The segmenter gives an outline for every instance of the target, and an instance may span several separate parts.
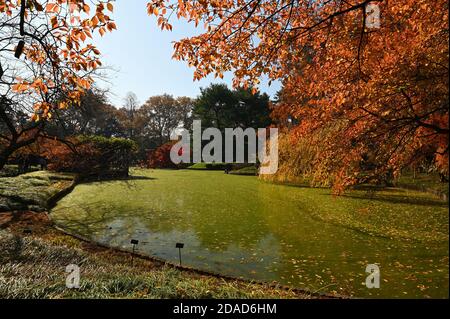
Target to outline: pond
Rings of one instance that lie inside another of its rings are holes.
[[[312,212],[322,207],[338,213],[340,209],[355,209],[362,205],[375,208],[380,204],[384,210],[401,210],[405,209],[437,211],[448,216],[448,210],[444,205],[430,206],[426,204],[407,205],[403,203],[359,199],[355,197],[332,197],[329,190],[279,185],[264,182],[255,177],[228,175],[221,172],[182,170],[135,170],[133,177],[127,180],[95,182],[78,185],[71,194],[62,199],[50,214],[56,224],[70,231],[110,246],[131,249],[130,239],[139,239],[138,252],[159,257],[174,263],[179,263],[179,251],[174,247],[177,242],[185,243],[182,252],[182,264],[223,274],[269,282],[273,281],[315,292],[331,293],[363,297],[429,297],[448,298],[448,235],[446,241],[419,241],[387,238],[371,235],[353,227],[344,227],[319,220]],[[380,289],[370,289],[365,286],[367,264],[378,264],[381,272]]]

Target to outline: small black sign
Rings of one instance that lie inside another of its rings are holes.
[[[184,243],[176,243],[176,248],[183,248],[184,247]]]
[[[139,243],[139,240],[133,239],[131,240],[131,244],[136,245]]]

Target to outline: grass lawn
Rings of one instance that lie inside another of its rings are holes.
[[[49,201],[54,196],[71,186],[75,177],[73,174],[51,173],[47,171],[38,171],[12,177],[0,177],[0,212],[4,211],[23,210],[44,211],[48,209]]]
[[[258,171],[256,167],[254,166],[247,166],[249,167],[244,167],[240,169],[235,170],[228,172],[231,174],[238,175],[242,175],[253,176],[257,175]]]

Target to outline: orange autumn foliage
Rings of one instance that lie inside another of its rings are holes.
[[[48,120],[54,116],[57,110],[79,105],[81,98],[93,83],[93,75],[101,64],[99,50],[92,44],[94,33],[97,32],[102,35],[117,28],[109,14],[114,10],[110,0],[95,0],[91,1],[73,0],[0,0],[0,122],[2,129],[0,136],[0,170],[4,167],[10,156],[22,148],[34,143],[43,132]]]
[[[449,109],[448,82],[448,2],[443,0],[354,1],[262,0],[185,1],[153,0],[147,5],[148,13],[156,16],[161,29],[171,29],[168,18],[174,12],[176,16],[204,26],[205,32],[197,36],[180,40],[174,44],[174,58],[185,61],[195,68],[194,79],[200,79],[211,73],[221,78],[226,71],[234,71],[234,86],[256,86],[264,73],[272,80],[280,80],[283,84],[281,99],[275,106],[273,116],[295,144],[296,139],[316,140],[320,136],[317,153],[313,160],[324,169],[316,178],[330,180],[338,192],[351,185],[376,179],[382,176],[398,174],[401,169],[424,156],[433,155],[435,168],[448,177],[448,113]],[[367,27],[366,5],[378,3],[381,15],[379,28]]]
[[[11,38],[2,38],[2,45],[3,49],[2,56],[10,65],[2,65],[0,77],[9,85],[13,92],[33,100],[34,120],[45,119],[51,117],[52,109],[63,109],[73,104],[77,104],[85,90],[89,89],[93,81],[90,74],[102,64],[99,58],[100,52],[90,41],[95,31],[102,35],[117,28],[114,22],[107,13],[113,11],[113,6],[110,0],[103,1],[97,0],[87,2],[83,0],[33,0],[29,1],[13,0],[0,0],[0,27],[11,34]],[[18,61],[24,65],[19,67],[21,76],[16,76],[14,64]],[[23,49],[18,52],[19,40],[23,41]],[[7,57],[5,53],[12,51],[16,57]],[[33,70],[33,72],[24,72],[25,69]]]

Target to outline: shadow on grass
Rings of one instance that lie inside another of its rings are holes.
[[[303,188],[314,189],[330,189],[329,187],[311,186],[309,183],[305,182],[297,182],[299,183],[291,182],[274,181],[268,180],[260,179],[260,181],[267,184],[271,184],[279,186],[284,186],[289,187],[300,188],[305,189]]]
[[[375,201],[388,203],[399,204],[405,204],[423,206],[447,207],[447,203],[442,200],[430,198],[423,198],[413,197],[409,196],[407,197],[400,195],[381,195],[377,193],[373,194],[344,194],[340,196],[344,198],[349,198]]]
[[[129,176],[127,177],[108,177],[96,179],[86,179],[81,181],[80,184],[85,184],[87,185],[95,183],[97,184],[108,185],[108,184],[120,182],[125,184],[128,188],[132,189],[136,187],[137,186],[131,182],[142,180],[157,180],[157,178],[150,177],[146,176]]]
[[[380,191],[386,192],[399,193],[404,193],[407,191],[406,190],[398,188],[382,186],[374,185],[361,184],[363,185],[356,185],[350,188],[349,190],[366,191],[369,193]]]
[[[88,178],[81,181],[82,184],[103,183],[113,182],[118,181],[122,181],[127,182],[125,181],[144,180],[156,180],[157,178],[150,177],[146,176],[141,176],[135,175],[137,176],[119,177],[113,177],[115,176],[109,177],[102,177],[97,179],[93,178]]]

